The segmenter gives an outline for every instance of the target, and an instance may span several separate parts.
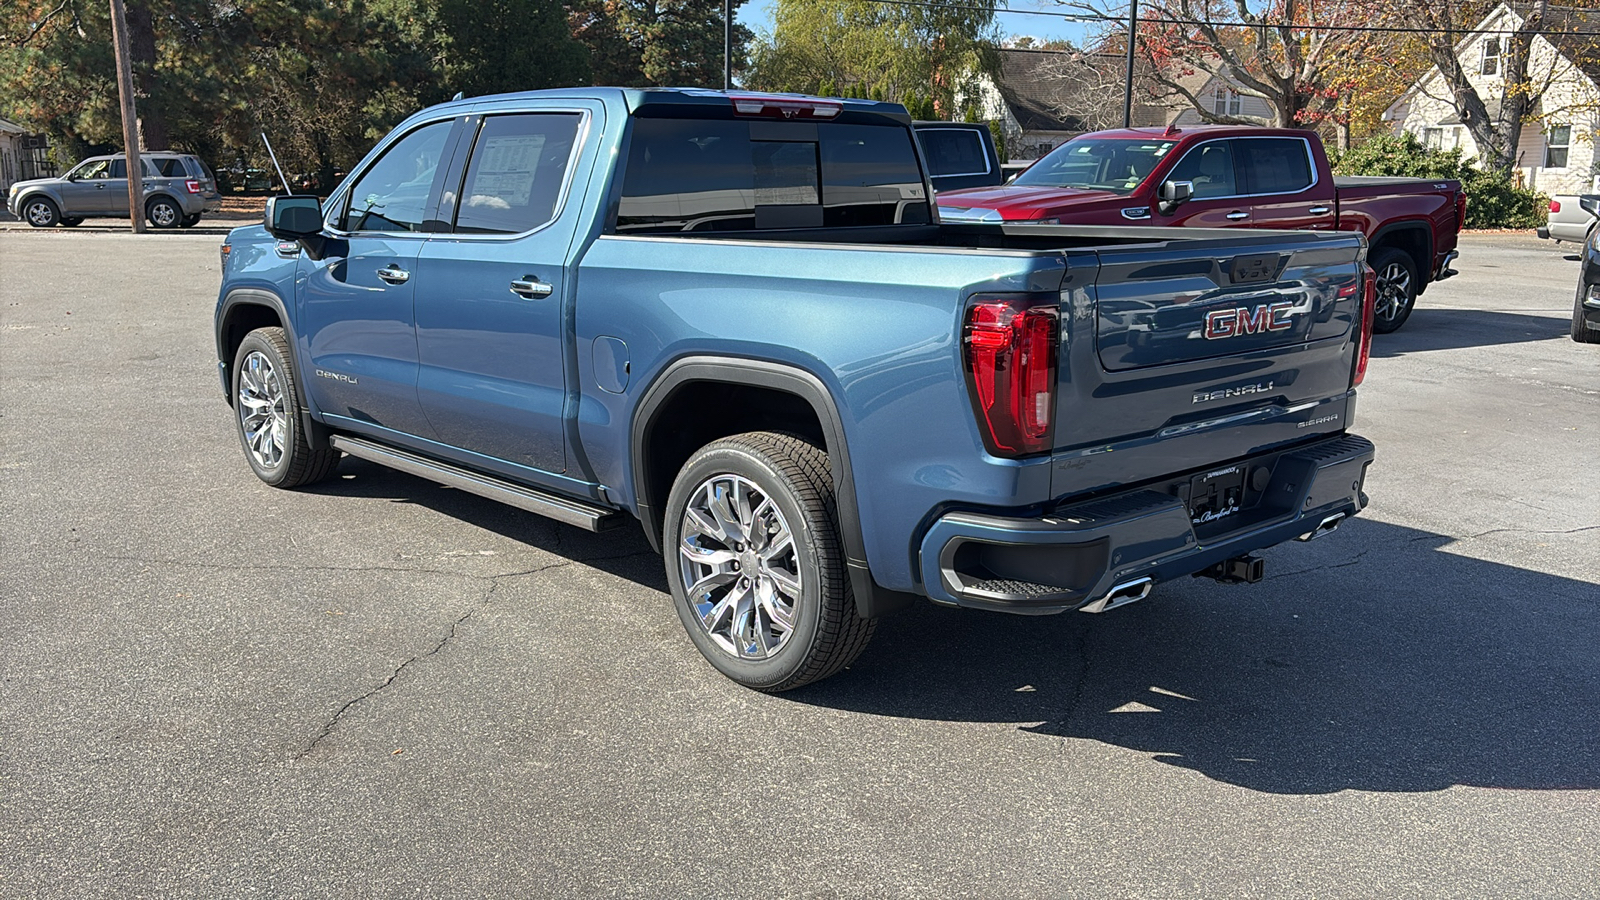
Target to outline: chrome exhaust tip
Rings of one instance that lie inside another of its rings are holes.
[[[1153,578],[1146,576],[1141,578],[1114,586],[1106,595],[1081,607],[1079,611],[1089,613],[1099,613],[1144,599],[1149,595],[1153,587]]]
[[[1341,523],[1346,517],[1346,513],[1337,513],[1324,518],[1313,530],[1299,536],[1297,540],[1306,542],[1323,537],[1336,531]]]

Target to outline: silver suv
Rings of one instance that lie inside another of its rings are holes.
[[[34,227],[73,226],[90,217],[129,217],[126,159],[124,155],[94,157],[83,161],[63,176],[17,182],[9,190],[7,210]],[[143,213],[152,226],[159,228],[190,227],[199,222],[204,212],[220,210],[221,200],[213,174],[195,155],[152,152],[141,154],[144,182]]]

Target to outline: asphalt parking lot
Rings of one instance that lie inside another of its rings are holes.
[[[1458,278],[1433,287],[1402,332],[1378,337],[1355,428],[1378,444],[1365,515],[1324,540],[1269,550],[1266,582],[1248,587],[1193,580],[1162,585],[1149,600],[1110,613],[1033,619],[923,607],[890,618],[853,669],[805,690],[765,697],[723,680],[691,647],[666,597],[662,565],[635,528],[599,537],[353,459],[316,490],[280,493],[257,482],[244,462],[215,376],[211,318],[218,278],[216,235],[0,231],[0,895],[11,897],[1600,897],[1600,350],[1566,338],[1577,265],[1551,244],[1517,236],[1467,237]]]

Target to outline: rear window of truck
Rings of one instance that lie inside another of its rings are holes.
[[[623,178],[623,191],[616,233],[730,232],[776,229],[928,224],[932,218],[910,130],[904,126],[828,123],[691,119],[638,117],[634,120],[631,147]]]

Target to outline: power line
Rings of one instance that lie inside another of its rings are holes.
[[[1444,31],[1449,33],[1516,34],[1519,29],[1452,29],[1387,26],[1347,26],[1262,22],[1258,23],[1226,22],[1163,17],[1139,20],[1141,25],[1200,25],[1228,29],[1272,29],[1287,28],[1312,31],[1335,31],[1369,33],[1435,34]],[[925,0],[865,0],[877,4],[993,13],[1001,15],[1026,15],[1055,18],[1079,24],[1113,24],[1126,27],[1127,18],[1101,14],[1073,13],[1061,13],[1048,11],[1001,9],[984,6],[936,3]],[[1559,36],[1587,36],[1600,37],[1600,31],[1578,31],[1558,30],[1547,33]]]

